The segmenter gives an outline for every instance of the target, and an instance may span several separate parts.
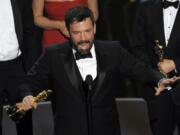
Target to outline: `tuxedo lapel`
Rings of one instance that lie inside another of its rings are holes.
[[[105,53],[103,52],[101,52],[101,50],[98,45],[99,44],[95,44],[95,48],[97,63],[97,80],[95,84],[96,84],[95,87],[95,92],[93,96],[92,97],[93,101],[99,92],[101,88],[102,84],[104,81],[106,75],[106,71],[107,63],[106,65],[107,61],[107,57]]]
[[[80,73],[77,66],[72,52],[70,48],[69,51],[64,52],[66,53],[60,53],[59,56],[61,60],[62,58],[63,64],[62,64],[64,67],[69,80],[70,84],[74,90],[76,94],[78,94],[81,98],[85,96],[82,95],[84,95],[82,91],[82,81]],[[100,47],[95,45],[95,49],[97,62],[97,78],[95,84],[96,84],[94,88],[94,94],[92,95],[92,99],[93,101],[99,92],[101,88],[103,82],[105,78],[106,73],[107,63],[106,65],[108,59],[107,58],[106,54],[103,51],[102,53]],[[101,96],[101,94],[97,97]],[[73,90],[71,89],[70,89],[71,91]]]
[[[167,47],[171,47],[171,43],[173,46],[174,41],[177,41],[177,38],[179,38],[180,28],[180,10],[178,9],[176,17],[174,23],[171,33],[169,41]]]
[[[70,83],[72,87],[71,91],[73,91],[72,89],[75,89],[73,90],[77,93],[75,94],[78,94],[80,97],[82,93],[81,93],[80,89],[82,89],[81,87],[81,83],[80,79],[81,81],[80,77],[82,77],[78,74],[80,74],[77,66],[74,59],[72,51],[68,51],[67,53],[61,54],[60,53],[60,57],[61,57],[64,64],[63,64],[67,75]]]
[[[163,15],[163,11],[162,2],[159,0],[158,0],[154,3],[156,4],[152,6],[152,11],[151,9],[149,14],[153,16],[149,18],[153,18],[150,20],[153,21],[153,24],[152,24],[155,28],[156,29],[152,32],[156,34],[155,38],[157,38],[154,40],[159,40],[160,44],[163,44],[161,45],[165,46],[165,41],[164,26]]]

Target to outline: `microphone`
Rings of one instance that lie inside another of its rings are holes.
[[[92,89],[93,78],[92,77],[90,74],[88,74],[85,79],[85,84],[88,91],[91,91]]]

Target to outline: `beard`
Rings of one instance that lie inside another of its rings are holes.
[[[75,45],[76,50],[82,54],[87,54],[91,51],[90,50],[92,47],[93,42],[92,42],[88,40],[85,40],[77,42],[77,45]],[[83,46],[89,46],[87,48],[83,49]]]

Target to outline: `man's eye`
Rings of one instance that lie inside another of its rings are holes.
[[[73,34],[79,34],[81,32],[73,32]]]

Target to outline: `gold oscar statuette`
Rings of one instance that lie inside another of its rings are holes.
[[[18,121],[19,123],[19,120],[23,118],[26,112],[24,109],[23,104],[22,102],[18,102],[20,103],[16,103],[16,104],[11,106],[9,105],[5,107],[7,113],[10,119],[17,123]],[[47,99],[47,98],[52,92],[52,90],[43,90],[43,91],[38,94],[38,95],[34,97],[36,103],[37,103],[46,99]]]
[[[159,40],[155,40],[155,46],[154,50],[155,48],[155,53],[156,53],[159,59],[159,62],[162,62],[164,58],[164,48],[159,42]],[[160,72],[165,76],[163,77],[168,78],[168,75],[165,73],[161,71]]]

